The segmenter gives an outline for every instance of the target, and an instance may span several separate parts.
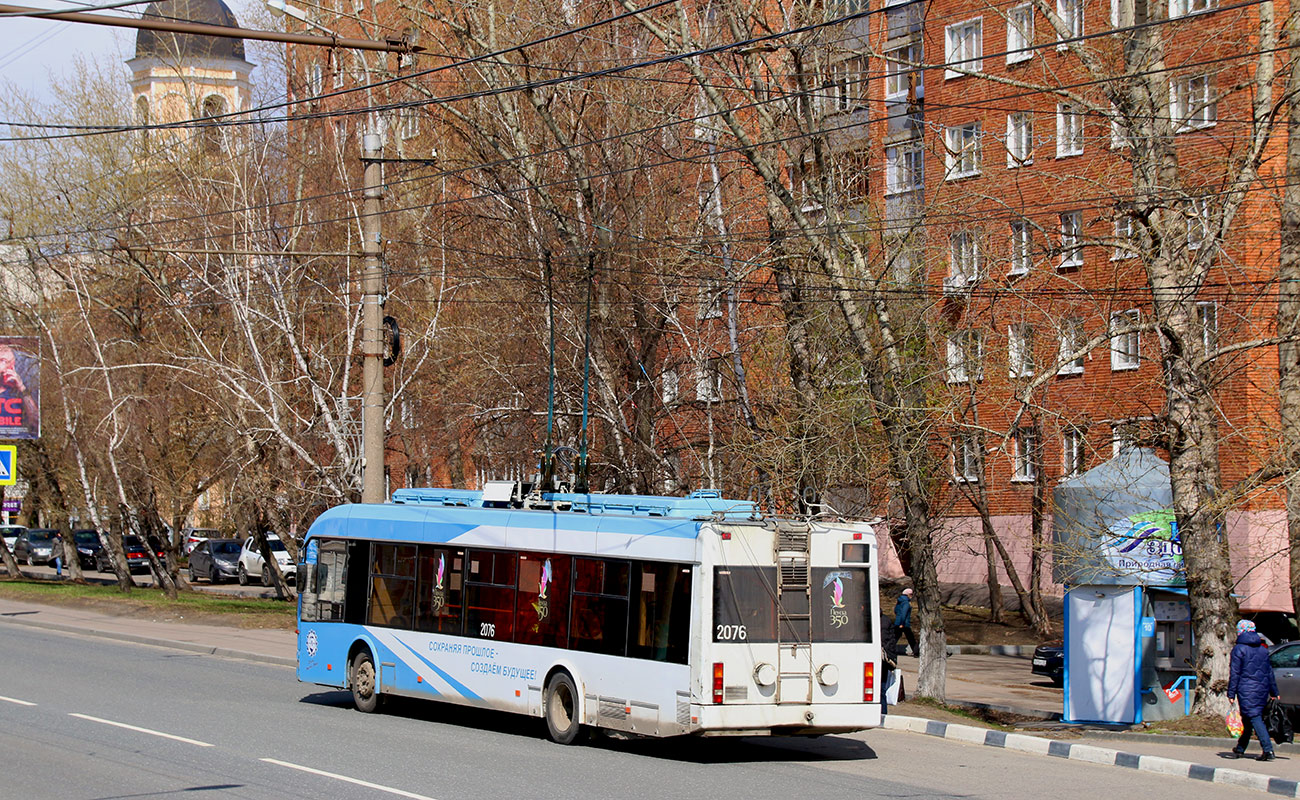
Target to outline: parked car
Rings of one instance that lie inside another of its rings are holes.
[[[138,536],[128,535],[123,538],[123,548],[127,561],[127,565],[130,572],[148,572],[150,568],[146,550],[144,544]],[[96,555],[96,569],[101,572],[112,572],[113,570],[108,549],[103,549]]]
[[[236,578],[239,573],[239,560],[241,553],[240,541],[236,539],[206,539],[196,544],[189,557],[188,574],[190,582],[194,583],[198,577],[202,576],[214,584],[220,583],[227,578]]]
[[[186,528],[185,531],[184,551],[186,555],[190,554],[200,542],[210,539],[220,537],[220,532],[214,529],[202,528]]]
[[[255,544],[255,537],[249,536],[244,540],[239,558],[238,571],[238,580],[241,585],[248,585],[250,575],[259,575],[263,586],[271,586],[273,581],[269,567],[264,564],[262,556]],[[267,543],[284,577],[289,581],[294,581],[296,576],[296,566],[290,557],[284,544],[276,534],[266,534]]]
[[[22,526],[0,526],[0,535],[2,535],[6,546],[12,553],[18,537],[27,529]]]
[[[39,564],[49,564],[53,562],[53,546],[54,536],[60,532],[56,529],[29,529],[17,537],[13,549],[13,553],[17,561],[24,562],[29,566],[35,566]]]
[[[1031,670],[1033,674],[1049,677],[1055,686],[1059,687],[1063,686],[1064,678],[1064,648],[1062,644],[1045,644],[1037,647],[1033,654]]]
[[[1270,648],[1269,660],[1278,686],[1280,702],[1287,705],[1300,705],[1300,642],[1286,642]]]
[[[97,556],[102,547],[97,531],[93,529],[82,529],[73,531],[72,535],[82,569],[88,570],[97,567]]]

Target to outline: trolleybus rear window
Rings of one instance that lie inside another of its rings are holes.
[[[776,641],[776,586],[777,576],[775,567],[720,566],[714,569],[714,610],[713,641],[745,641],[763,643]]]
[[[813,641],[826,642],[871,642],[872,609],[868,569],[839,567],[835,568],[813,568],[811,572],[813,605],[812,620]]]

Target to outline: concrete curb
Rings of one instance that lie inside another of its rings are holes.
[[[1231,785],[1287,797],[1300,797],[1300,782],[1234,769],[1210,766],[1155,756],[1132,753],[1093,746],[913,717],[887,715],[882,723],[885,728],[929,735],[971,744],[982,745],[1103,765],[1110,765],[1201,781]]]
[[[1232,738],[1170,734],[1157,734],[1126,731],[1079,730],[1079,734],[1086,738],[1119,741],[1149,742],[1153,743],[1213,747],[1229,749],[1235,747],[1237,740]],[[1300,743],[1290,743],[1274,742],[1274,749],[1280,753],[1300,753]]]
[[[962,644],[958,645],[946,645],[946,655],[994,655],[1023,658],[1031,657],[1036,647],[1035,645],[983,645]]]
[[[297,664],[296,659],[253,653],[189,642],[170,640],[113,631],[106,631],[47,622],[30,621],[0,615],[0,621],[37,628],[73,634],[94,636],[107,639],[182,650],[195,653],[295,668]]]

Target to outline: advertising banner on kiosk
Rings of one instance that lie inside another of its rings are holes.
[[[38,440],[40,433],[39,340],[35,337],[0,336],[0,440]]]

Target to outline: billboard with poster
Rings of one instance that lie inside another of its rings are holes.
[[[27,440],[38,439],[40,434],[39,375],[39,340],[35,337],[0,337],[0,440]]]

